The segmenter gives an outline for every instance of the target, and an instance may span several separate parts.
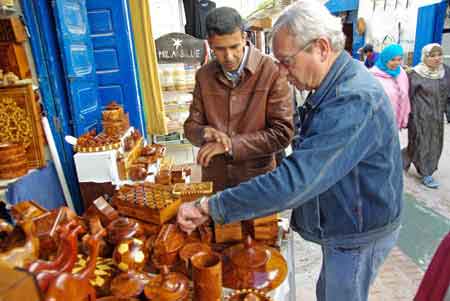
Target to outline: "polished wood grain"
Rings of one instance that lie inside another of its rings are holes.
[[[221,300],[222,292],[222,263],[220,254],[211,252],[206,253],[202,252],[196,254],[191,257],[192,269],[192,277],[194,285],[194,294],[193,299],[197,301],[216,301]]]
[[[51,283],[46,293],[45,298],[46,301],[63,301],[67,300],[76,301],[83,301],[87,300],[94,301],[96,300],[96,294],[94,288],[90,285],[89,280],[93,275],[96,266],[96,262],[99,250],[99,238],[105,235],[105,231],[102,231],[91,237],[90,242],[91,251],[90,249],[89,260],[85,269],[75,274],[69,273],[62,273]]]
[[[160,274],[150,279],[150,280],[146,285],[144,289],[144,293],[146,297],[150,300],[165,301],[183,301],[188,299],[189,293],[189,281],[187,277],[183,274],[174,272],[170,272],[167,266],[164,266]]]
[[[249,288],[260,289],[265,291],[269,291],[276,288],[283,282],[287,275],[287,264],[285,260],[278,250],[259,243],[253,240],[249,235],[244,242],[227,248],[223,253],[223,262],[224,266],[223,273],[223,286],[234,289],[244,289]]]

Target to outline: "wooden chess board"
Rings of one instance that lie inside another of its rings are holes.
[[[124,185],[113,199],[113,204],[121,214],[139,219],[148,222],[158,224],[162,224],[166,222],[176,215],[178,208],[181,204],[181,198],[172,194],[172,187],[170,186],[148,183],[142,183],[144,184]]]

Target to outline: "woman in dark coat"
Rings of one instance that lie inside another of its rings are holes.
[[[450,98],[450,68],[443,64],[443,54],[442,47],[438,44],[433,43],[425,46],[422,50],[422,61],[418,65],[414,67],[409,77],[410,85],[409,91],[411,104],[411,111],[408,124],[408,146],[403,151],[404,168],[407,170],[412,162],[422,177],[422,183],[429,188],[439,188],[439,183],[431,175],[437,170],[439,160],[443,149],[444,131],[444,115],[447,109]]]

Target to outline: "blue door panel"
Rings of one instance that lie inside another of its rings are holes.
[[[442,38],[442,33],[445,16],[446,1],[442,1],[442,2],[422,7],[419,9],[418,14],[415,45],[413,60],[413,65],[415,65],[421,61],[421,52],[423,47],[429,43],[440,42]]]
[[[39,82],[39,87],[45,112],[48,119],[67,183],[77,212],[81,215],[82,209],[81,199],[73,160],[73,151],[72,146],[66,143],[64,139],[64,135],[73,135],[73,130],[70,123],[71,117],[70,107],[68,104],[65,81],[61,64],[54,20],[52,13],[52,8],[48,0],[22,0],[21,4],[23,11],[26,24],[30,34],[30,44],[35,63],[36,71]],[[58,120],[59,126],[53,121]]]
[[[99,121],[100,117],[98,102],[97,80],[94,60],[92,43],[90,37],[85,0],[58,0],[53,2],[54,13],[59,43],[61,50],[67,88],[70,100],[73,118],[73,123],[75,135],[79,136],[94,127],[100,129]]]
[[[99,105],[102,108],[113,100],[123,105],[125,110],[129,113],[130,121],[131,125],[138,129],[145,134],[145,129],[135,60],[134,56],[131,26],[129,18],[129,12],[126,0],[87,0],[87,12],[91,38],[94,50],[94,57],[97,77],[98,81]]]

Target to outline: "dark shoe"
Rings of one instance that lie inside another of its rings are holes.
[[[422,182],[426,187],[430,188],[435,189],[439,188],[440,184],[435,180],[434,180],[432,176],[424,176],[422,180]]]

